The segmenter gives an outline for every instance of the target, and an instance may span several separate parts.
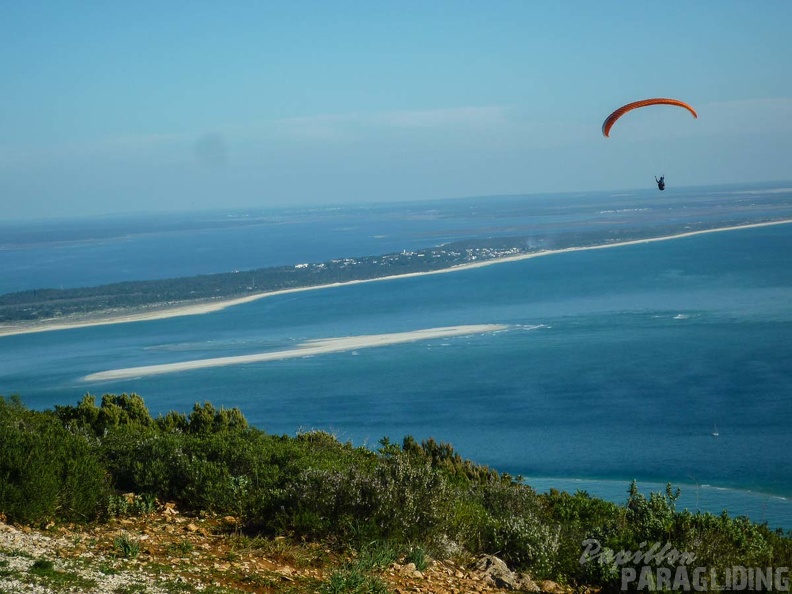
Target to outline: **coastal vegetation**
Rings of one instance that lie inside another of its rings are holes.
[[[647,551],[653,542],[695,556],[695,565],[711,568],[792,566],[792,536],[742,518],[676,509],[677,492],[669,485],[664,493],[641,494],[634,483],[628,488],[623,506],[595,498],[586,493],[536,492],[521,479],[463,459],[450,445],[406,436],[399,444],[384,436],[376,449],[356,447],[321,431],[276,436],[249,425],[240,409],[218,409],[210,403],[197,403],[189,413],[174,412],[152,418],[141,396],[106,394],[98,401],[88,394],[79,403],[42,411],[28,409],[19,397],[0,398],[0,519],[25,526],[41,527],[69,523],[97,526],[120,518],[153,514],[175,508],[193,518],[226,517],[215,529],[271,547],[282,541],[317,547],[331,557],[348,559],[307,591],[331,592],[388,592],[381,573],[393,563],[412,563],[417,572],[435,559],[469,567],[481,554],[496,555],[515,571],[527,572],[534,580],[548,579],[571,588],[597,587],[605,591],[620,591],[620,569],[646,563],[634,557],[619,561],[604,553],[581,562],[583,543],[596,541],[601,551]],[[113,545],[118,556],[132,559],[140,554],[140,541],[117,533]],[[170,553],[190,556],[193,544],[174,541]],[[649,565],[674,568],[674,560],[656,555]]]

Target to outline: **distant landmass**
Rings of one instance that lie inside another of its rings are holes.
[[[157,311],[190,305],[212,303],[279,291],[338,284],[411,274],[429,273],[477,264],[522,257],[543,252],[611,245],[662,238],[743,226],[787,222],[783,219],[765,218],[726,223],[708,222],[659,225],[648,227],[567,232],[556,233],[546,240],[523,236],[458,241],[428,248],[373,256],[340,258],[317,263],[296,263],[291,265],[167,279],[122,282],[90,287],[60,289],[44,288],[0,295],[0,331],[50,323],[78,323],[82,320],[99,316],[110,318]]]

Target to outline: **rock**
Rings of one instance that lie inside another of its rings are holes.
[[[523,572],[516,575],[516,586],[517,590],[524,592],[540,592],[541,588],[536,584],[528,573]]]
[[[517,584],[515,575],[501,559],[491,555],[483,555],[476,564],[476,570],[483,574],[484,581],[496,587],[512,590],[516,589]]]
[[[191,532],[195,532],[199,530],[199,528],[196,524],[192,523],[189,523],[186,527],[187,530]]]
[[[292,569],[289,567],[283,567],[278,570],[276,570],[279,574],[282,579],[289,581],[294,581],[294,577],[292,577],[293,573]]]
[[[567,594],[568,589],[561,585],[553,581],[549,580],[544,580],[539,582],[538,586],[539,586],[541,592],[548,594]]]

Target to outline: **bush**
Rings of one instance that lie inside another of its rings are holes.
[[[5,400],[0,396],[0,511],[13,521],[24,523],[43,523],[57,516],[62,519],[82,521],[95,519],[101,512],[109,492],[107,474],[89,439],[84,434],[67,431],[54,415],[27,410],[18,399]]]
[[[140,545],[139,541],[131,539],[126,535],[122,535],[114,538],[114,548],[118,556],[123,558],[132,559],[136,558],[140,552]]]
[[[188,416],[187,431],[194,434],[198,434],[221,433],[229,431],[241,430],[247,428],[247,421],[238,408],[216,410],[209,402],[205,402],[203,405],[195,404],[192,413]]]
[[[413,563],[418,571],[423,571],[427,568],[429,559],[424,549],[419,546],[413,547],[412,546],[405,557],[405,563]]]
[[[389,590],[387,586],[380,578],[368,574],[355,566],[350,566],[334,572],[326,582],[321,585],[319,592],[322,594],[389,594]]]
[[[559,526],[559,542],[556,563],[552,573],[553,578],[564,576],[568,579],[573,579],[579,583],[602,583],[603,579],[613,577],[610,571],[593,563],[580,565],[581,543],[590,538],[596,538],[601,542],[610,542],[613,535],[618,534],[621,527],[626,525],[625,508],[616,504],[592,497],[586,491],[578,491],[574,495],[554,490],[540,497],[545,513]]]
[[[695,555],[697,562],[709,567],[787,567],[792,565],[792,538],[745,519],[676,511],[677,489],[643,496],[632,483],[625,506],[606,502],[582,492],[538,494],[516,479],[462,459],[450,445],[406,437],[400,447],[384,438],[377,452],[343,443],[327,432],[313,431],[292,437],[270,435],[249,426],[238,409],[215,409],[210,403],[196,404],[189,415],[172,412],[153,421],[139,395],[104,395],[100,407],[89,394],[76,406],[41,412],[27,410],[17,398],[0,399],[0,512],[13,522],[40,524],[52,519],[80,520],[152,511],[155,501],[175,501],[182,510],[198,513],[206,511],[235,516],[237,529],[252,534],[273,532],[329,541],[343,549],[359,549],[357,565],[344,568],[323,585],[323,591],[377,591],[381,584],[367,573],[402,554],[419,567],[426,561],[426,550],[438,555],[497,554],[514,569],[528,569],[534,577],[549,577],[571,584],[595,586],[607,591],[618,589],[618,574],[611,563],[579,563],[583,540],[596,539],[604,549],[636,551],[656,541]],[[134,555],[134,543],[116,543],[123,556]]]
[[[137,394],[124,394],[118,395],[106,394],[102,397],[101,406],[96,408],[95,399],[91,394],[86,394],[77,407],[65,406],[56,406],[55,413],[61,420],[64,425],[90,430],[94,435],[99,436],[105,435],[109,430],[121,427],[128,427],[141,430],[152,426],[153,421],[143,399]]]
[[[546,524],[534,515],[529,513],[525,515],[502,519],[492,525],[492,549],[500,552],[500,557],[511,567],[524,569],[530,568],[533,576],[539,578],[546,578],[551,576],[555,565],[559,546],[559,527]]]

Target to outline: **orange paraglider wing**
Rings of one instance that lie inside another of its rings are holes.
[[[602,126],[602,134],[607,138],[612,127],[617,120],[626,113],[632,110],[652,105],[672,105],[681,107],[686,109],[692,114],[694,118],[697,118],[697,112],[688,104],[679,100],[667,98],[652,98],[627,104],[614,111],[605,120]]]

